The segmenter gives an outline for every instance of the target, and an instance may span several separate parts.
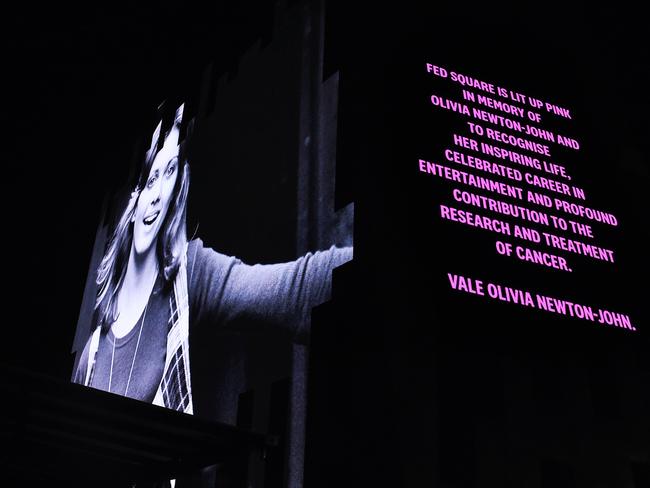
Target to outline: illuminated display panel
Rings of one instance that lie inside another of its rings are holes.
[[[349,29],[334,35],[331,66],[341,69],[343,103],[341,165],[355,167],[358,241],[373,244],[357,250],[357,259],[371,264],[371,276],[352,298],[363,313],[339,326],[322,348],[322,357],[345,333],[345,366],[324,359],[323,384],[338,384],[341,396],[317,397],[325,405],[312,407],[325,425],[316,427],[324,446],[312,456],[334,463],[327,449],[350,430],[357,441],[341,455],[359,461],[344,474],[366,473],[363,483],[402,486],[580,486],[584,480],[642,478],[648,454],[647,384],[649,335],[646,297],[647,244],[646,207],[642,204],[647,183],[647,155],[642,128],[647,128],[644,112],[636,109],[639,79],[647,80],[647,63],[640,63],[633,33],[608,51],[611,41],[593,34],[601,31],[567,15],[529,9],[510,11],[486,4],[479,7],[441,5],[379,13],[371,26],[363,15],[349,18],[344,7],[331,14]],[[350,403],[344,393],[357,388],[364,427],[340,414]],[[374,445],[395,447],[386,452]]]
[[[452,235],[451,239],[469,243],[459,254],[461,261],[458,266],[469,274],[453,272],[453,265],[448,264],[447,278],[451,290],[592,323],[611,326],[630,332],[637,331],[634,319],[613,300],[615,292],[592,304],[587,297],[602,293],[603,279],[613,291],[627,284],[626,279],[616,274],[619,264],[618,251],[612,247],[621,240],[621,222],[609,208],[617,204],[599,196],[597,188],[591,195],[589,173],[605,163],[589,153],[575,135],[580,132],[581,115],[574,109],[561,105],[542,94],[536,97],[502,83],[485,80],[426,62],[423,69],[431,78],[430,93],[431,123],[434,129],[445,123],[450,127],[447,141],[442,133],[433,138],[426,157],[418,158],[417,170],[442,183],[442,188],[434,186],[437,217],[444,222],[439,229]],[[473,274],[470,266],[462,262],[464,255],[479,255],[499,268],[498,277],[482,279]],[[597,277],[599,290],[583,293],[592,287],[591,277]],[[491,257],[481,247],[488,244],[495,254]],[[517,286],[508,282],[508,273],[516,278]],[[536,290],[537,283],[543,283],[544,291]],[[569,294],[564,296],[567,283],[571,284]]]
[[[200,395],[198,411],[209,418],[234,423],[238,415],[239,396],[282,381],[291,375],[293,347],[308,344],[311,309],[329,299],[332,270],[352,259],[352,206],[334,212],[334,159],[303,155],[297,146],[296,131],[333,152],[336,125],[311,130],[296,115],[300,105],[300,71],[278,72],[277,88],[266,82],[263,90],[248,86],[258,82],[243,63],[239,75],[215,96],[209,84],[191,103],[164,101],[158,109],[159,120],[141,140],[123,184],[107,196],[107,207],[97,233],[73,348],[76,358],[73,382],[188,413],[195,413],[195,394]],[[322,84],[324,103],[336,107],[336,77]],[[290,64],[295,51],[259,52],[259,59],[275,58],[277,63]],[[318,66],[307,64],[303,76],[309,76]]]

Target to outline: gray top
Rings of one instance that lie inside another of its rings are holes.
[[[328,250],[309,253],[292,262],[266,265],[247,265],[237,258],[224,255],[203,246],[201,239],[189,242],[187,267],[188,279],[190,334],[195,327],[210,326],[237,330],[273,328],[299,342],[308,336],[310,308],[329,299],[331,286],[331,269],[352,259],[352,248],[337,248],[333,246]],[[91,386],[108,392],[110,382],[110,391],[152,403],[163,373],[170,311],[171,286],[165,286],[164,280],[159,275],[146,308],[135,327],[125,336],[116,340],[111,331],[101,334]],[[88,361],[89,340],[84,349],[74,378],[75,382],[83,384]],[[111,378],[111,357],[113,369]]]

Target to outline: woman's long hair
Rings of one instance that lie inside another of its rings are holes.
[[[131,197],[114,230],[103,258],[98,268],[96,281],[98,290],[95,308],[98,315],[98,323],[106,332],[119,315],[117,303],[118,294],[125,276],[133,239],[133,217],[141,191],[146,182],[155,157],[170,131],[165,134],[162,141],[160,137],[162,123],[159,123],[153,135],[150,149],[147,151],[136,189],[132,192]],[[179,174],[176,181],[171,202],[158,236],[156,253],[163,272],[166,285],[171,284],[179,269],[182,255],[185,251],[187,242],[186,225],[187,200],[190,180],[189,166],[186,156],[186,141],[179,145]],[[176,113],[172,129],[179,131],[183,113],[183,104]]]

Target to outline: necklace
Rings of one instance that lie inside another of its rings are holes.
[[[149,302],[147,300],[143,314],[135,350],[133,357],[132,362],[127,380],[127,383],[124,394],[123,396],[127,396],[130,383],[135,362],[137,355],[140,340],[146,317],[147,310]],[[108,392],[111,392],[112,378],[114,359],[115,350],[115,346],[117,339],[114,335],[113,342],[110,371],[109,372],[109,379]],[[157,275],[157,271],[154,275],[154,287],[156,281]]]
[[[127,382],[126,388],[123,396],[127,396],[128,391],[137,354],[140,340],[148,307],[148,302],[145,307],[141,323],[135,350],[132,361],[128,377]],[[113,342],[110,371],[109,374],[109,380],[108,391],[111,392],[112,378],[113,366],[114,362],[115,346],[117,340],[114,336]]]

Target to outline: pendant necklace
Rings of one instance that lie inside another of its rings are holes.
[[[139,346],[141,336],[147,311],[148,303],[147,304],[144,311],[139,333],[133,358],[128,377],[127,382],[126,388],[123,396],[127,396],[129,386]],[[109,380],[108,391],[111,392],[112,378],[113,366],[114,362],[115,344],[117,340],[114,336],[113,340],[113,344],[111,361],[111,365],[109,375]]]
[[[136,358],[139,346],[139,344],[146,317],[147,310],[149,302],[148,300],[144,310],[134,354],[128,377],[125,391],[123,396],[127,396],[128,391]],[[117,339],[114,335],[113,342],[110,371],[109,374],[109,380],[108,391],[111,392],[112,378],[114,359],[115,350],[115,346]],[[154,275],[154,287],[157,276],[157,271]]]

